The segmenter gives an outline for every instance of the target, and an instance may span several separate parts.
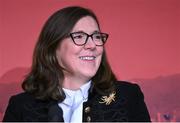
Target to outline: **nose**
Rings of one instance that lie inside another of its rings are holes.
[[[95,49],[96,47],[96,45],[93,40],[92,37],[88,37],[86,44],[84,46],[85,49]]]

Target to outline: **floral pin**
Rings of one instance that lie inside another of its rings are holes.
[[[102,96],[101,101],[98,102],[100,103],[106,103],[104,104],[108,105],[113,101],[115,101],[115,97],[116,93],[115,91],[113,92],[108,96]]]

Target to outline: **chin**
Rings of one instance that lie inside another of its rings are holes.
[[[86,77],[91,79],[91,78],[95,76],[96,72],[91,72],[87,73],[88,72],[84,73],[84,77],[85,75]]]

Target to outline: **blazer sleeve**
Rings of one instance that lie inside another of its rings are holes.
[[[18,102],[16,98],[14,97],[16,96],[12,96],[9,100],[9,102],[7,108],[5,112],[5,114],[3,118],[3,122],[18,121],[22,121],[20,120],[21,114],[21,112],[20,114],[21,110],[19,105],[21,105],[19,103],[21,102]]]
[[[148,122],[152,121],[150,120],[150,116],[146,105],[144,101],[144,97],[143,93],[140,88],[136,83],[135,85],[134,92],[136,99],[135,97],[134,107],[133,105],[134,109],[134,114],[133,112],[134,116],[134,121],[139,121]]]

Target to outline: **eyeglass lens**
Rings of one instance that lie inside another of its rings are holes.
[[[94,33],[90,35],[84,32],[73,32],[75,33],[71,33],[70,35],[73,41],[76,45],[85,45],[87,42],[89,37],[92,39],[97,46],[101,46],[104,45],[104,44],[108,37],[108,34],[104,33],[99,33],[101,32]]]

